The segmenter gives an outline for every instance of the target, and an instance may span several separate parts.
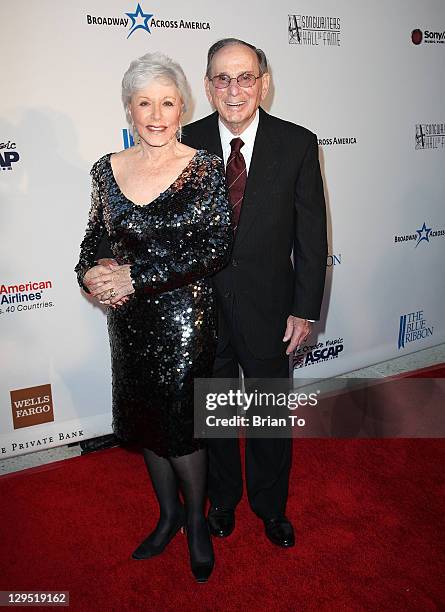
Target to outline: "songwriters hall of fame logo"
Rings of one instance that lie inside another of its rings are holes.
[[[340,46],[340,18],[323,16],[288,14],[288,44],[316,46]]]
[[[436,149],[445,149],[445,123],[425,123],[423,124],[416,124],[415,133],[415,150]]]

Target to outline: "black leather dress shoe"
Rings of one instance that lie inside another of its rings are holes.
[[[280,516],[268,519],[264,519],[265,531],[266,537],[274,544],[281,547],[291,547],[295,545],[295,540],[294,531],[292,525],[285,516]]]
[[[235,514],[233,509],[224,509],[216,506],[212,506],[209,511],[208,517],[208,521],[210,532],[213,536],[222,538],[227,537],[233,532],[235,525]]]

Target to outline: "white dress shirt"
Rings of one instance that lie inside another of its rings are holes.
[[[227,127],[222,122],[220,118],[218,119],[219,131],[223,154],[223,157],[225,168],[231,152],[231,146],[230,144],[231,140],[237,137],[241,138],[244,143],[241,152],[244,158],[246,166],[246,172],[248,175],[257,131],[259,123],[259,111],[257,110],[254,119],[246,129],[238,136],[233,135]]]

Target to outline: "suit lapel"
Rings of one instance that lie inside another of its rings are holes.
[[[240,222],[237,230],[236,243],[240,243],[260,216],[263,207],[273,205],[268,196],[269,190],[264,188],[273,184],[280,165],[280,147],[271,128],[269,116],[260,108],[260,118],[253,151],[241,212]]]
[[[281,149],[273,128],[273,118],[260,108],[260,117],[243,201],[240,220],[236,234],[235,246],[241,243],[254,224],[261,216],[261,210],[265,207],[273,205],[269,196],[270,191],[268,187],[273,184],[280,165],[281,155]],[[223,155],[218,124],[218,113],[214,112],[203,120],[194,123],[193,138],[187,132],[187,125],[184,129],[184,142],[192,146],[205,149],[223,159]]]
[[[220,138],[218,123],[218,113],[214,112],[206,121],[203,125],[203,132],[200,138],[200,146],[211,153],[216,155],[223,159],[223,153]]]

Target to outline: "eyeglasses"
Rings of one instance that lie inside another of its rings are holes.
[[[219,89],[223,89],[228,88],[232,80],[235,80],[239,86],[245,88],[249,88],[255,85],[257,79],[261,78],[262,75],[256,76],[250,73],[244,73],[236,77],[230,77],[226,74],[220,74],[208,79],[213,83],[215,88]]]

